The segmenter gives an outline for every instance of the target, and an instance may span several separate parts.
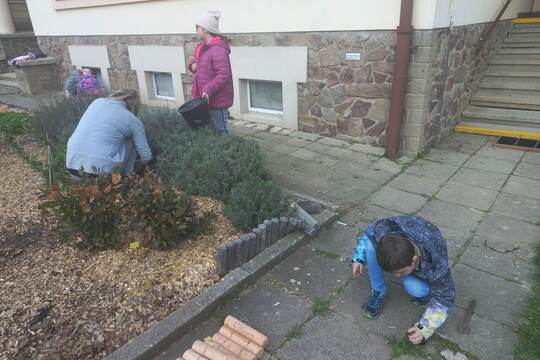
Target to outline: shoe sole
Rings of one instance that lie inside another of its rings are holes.
[[[373,320],[379,317],[382,311],[375,315],[372,315],[368,313],[363,309],[365,308],[362,308],[364,317],[365,317],[370,320]]]

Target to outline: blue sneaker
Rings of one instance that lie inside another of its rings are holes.
[[[386,295],[381,293],[377,291],[372,290],[372,292],[369,298],[367,303],[362,306],[363,311],[365,316],[369,319],[374,319],[378,317],[382,311],[385,301]]]

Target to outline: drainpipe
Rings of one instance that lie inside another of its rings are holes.
[[[396,158],[399,152],[400,144],[400,130],[404,108],[404,103],[408,72],[409,67],[412,30],[412,22],[413,0],[401,0],[400,23],[397,29],[397,40],[395,57],[394,74],[392,85],[390,112],[387,130],[387,143],[385,156],[390,159]]]

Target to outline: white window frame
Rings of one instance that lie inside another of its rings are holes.
[[[55,10],[67,10],[71,9],[84,8],[106,6],[119,5],[124,4],[135,3],[148,2],[157,0],[51,0]]]
[[[102,82],[101,84],[106,90],[111,91],[108,69],[111,68],[110,64],[108,51],[106,46],[80,45],[70,45],[68,49],[70,56],[72,66],[73,65],[80,70],[83,68],[97,68],[100,70]]]
[[[256,80],[251,79],[253,80],[247,80],[247,99],[248,111],[253,112],[268,114],[274,115],[278,115],[282,116],[283,115],[283,111],[262,108],[252,107],[251,104],[251,82],[264,82],[280,84],[280,85],[282,89],[282,109],[283,107],[283,83],[280,81],[257,80]]]
[[[176,93],[174,97],[165,96],[161,95],[158,95],[157,90],[157,85],[155,75],[157,73],[166,73],[170,75],[171,75],[171,79],[173,86],[173,92],[174,90],[174,80],[172,74],[173,73],[166,72],[162,72],[153,71],[151,74],[153,82],[154,88],[154,97],[157,99],[169,100],[174,101],[176,100]]]

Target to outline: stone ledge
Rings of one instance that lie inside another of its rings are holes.
[[[57,60],[51,57],[47,57],[45,58],[41,58],[33,60],[31,60],[21,61],[17,63],[19,67],[24,67],[33,66],[57,64]]]
[[[23,38],[25,38],[35,37],[35,34],[32,32],[15,32],[17,33],[4,34],[0,34],[0,40],[3,39]]]
[[[244,265],[231,271],[218,282],[205,290],[171,314],[167,316],[142,334],[133,339],[104,358],[104,360],[137,360],[150,359],[156,356],[191,329],[199,324],[213,311],[220,305],[247,285],[254,282],[296,250],[307,242],[309,237],[302,232],[294,232],[281,239]],[[316,216],[319,223],[318,229],[327,225],[337,217],[337,212],[326,210]],[[337,209],[334,204],[333,208]]]

